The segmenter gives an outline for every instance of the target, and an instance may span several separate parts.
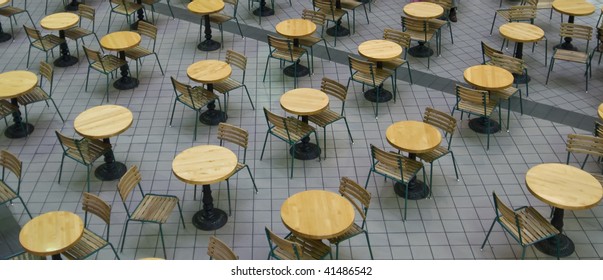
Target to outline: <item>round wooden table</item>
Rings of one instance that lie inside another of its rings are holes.
[[[110,144],[110,138],[118,135],[124,132],[132,125],[133,119],[133,114],[128,108],[117,105],[104,105],[91,108],[79,114],[74,121],[74,128],[77,133],[84,137],[92,139],[102,139],[104,143]],[[99,166],[95,171],[95,176],[102,181],[111,181],[121,178],[128,168],[122,163],[115,161],[113,151],[111,148],[104,156],[105,163]]]
[[[410,120],[397,122],[389,126],[386,131],[386,138],[389,144],[395,148],[402,151],[407,152],[410,159],[416,160],[416,154],[428,152],[438,147],[442,140],[442,135],[434,126],[420,121],[412,121]],[[427,197],[429,193],[429,186],[415,177],[408,182],[408,194],[406,194],[405,186],[399,183],[394,184],[394,189],[397,195],[414,200],[421,199]]]
[[[287,92],[281,96],[280,101],[281,106],[286,112],[298,115],[302,117],[302,122],[308,124],[308,116],[320,113],[327,109],[329,104],[329,99],[326,93],[316,89],[308,88],[298,88]],[[293,145],[290,150],[290,153],[295,159],[306,160],[314,159],[320,156],[321,150],[318,144],[310,143],[310,137],[304,137],[301,143]]]
[[[54,61],[54,65],[57,67],[67,67],[75,64],[78,62],[78,58],[71,55],[67,44],[65,40],[65,33],[64,31],[77,25],[81,17],[73,13],[63,12],[49,15],[43,18],[40,22],[40,26],[45,29],[53,31],[58,29],[59,33],[59,37],[64,40],[64,43],[60,44],[60,50],[61,56]]]
[[[383,69],[383,62],[398,58],[399,58],[402,53],[402,48],[399,44],[386,40],[370,40],[362,43],[358,46],[358,53],[364,57],[371,61],[376,62],[377,69]],[[377,96],[377,89],[370,89],[364,92],[364,98],[372,102],[380,102],[378,103],[386,102],[392,99],[392,93],[384,88],[382,84],[379,87],[379,96]]]
[[[65,10],[70,11],[74,11],[78,10],[78,6],[81,3],[76,0],[72,0],[69,4],[65,6]]]
[[[288,19],[281,22],[277,24],[275,28],[277,33],[286,38],[293,39],[293,44],[295,47],[299,47],[299,38],[305,37],[313,34],[316,30],[316,25],[312,21],[304,19]],[[309,75],[309,69],[301,64],[299,59],[296,61],[296,65],[291,65],[284,68],[283,73],[288,76],[293,77],[300,77],[304,76]]]
[[[415,2],[407,4],[402,8],[405,14],[410,17],[427,21],[427,20],[437,18],[444,14],[444,9],[439,5],[434,3],[426,2]],[[425,47],[425,42],[419,40],[419,45],[409,48],[408,51],[409,54],[415,57],[428,57],[433,55],[434,51],[426,45]]]
[[[225,80],[229,78],[232,72],[231,66],[225,62],[217,60],[203,60],[190,65],[187,69],[187,76],[192,80],[201,83],[206,84],[208,90],[213,92],[213,84]],[[228,117],[226,113],[220,110],[215,110],[215,101],[211,101],[207,106],[208,110],[199,115],[199,120],[206,125],[217,125],[221,122],[226,122]]]
[[[552,8],[559,13],[568,15],[568,23],[574,23],[574,16],[585,16],[593,14],[595,11],[595,6],[585,0],[584,1],[570,0],[555,0],[552,4]],[[559,48],[567,50],[572,50],[576,51],[578,49],[571,44],[572,38],[570,37],[565,37],[564,42],[554,47],[555,48]]]
[[[12,104],[18,108],[19,106],[17,99],[18,97],[31,91],[36,87],[38,80],[36,74],[28,71],[16,70],[18,71],[13,71],[5,72],[0,74],[0,99],[10,99]],[[13,113],[13,118],[14,124],[7,127],[4,133],[6,137],[13,139],[25,137],[33,132],[34,126],[28,123],[22,122],[21,113],[19,110]]]
[[[81,218],[77,215],[71,212],[61,211],[53,211],[35,217],[24,225],[19,234],[19,241],[22,247],[28,252],[34,255],[41,256],[45,256],[52,255],[52,259],[57,260],[61,259],[60,254],[74,245],[82,238],[84,230],[84,224]]]
[[[535,25],[527,23],[521,22],[510,22],[500,26],[499,31],[501,35],[508,40],[516,42],[514,57],[522,59],[523,55],[523,44],[528,43],[540,41],[545,35],[544,31],[539,27]],[[530,77],[526,74],[527,75],[514,75],[516,83],[525,83],[530,81]]]
[[[514,81],[514,77],[509,71],[500,67],[488,65],[477,65],[467,68],[464,72],[464,78],[467,83],[479,89],[488,91],[504,89],[512,85]],[[490,119],[490,130],[488,133],[488,119],[484,117],[480,117],[469,120],[469,126],[473,131],[484,134],[492,134],[500,131],[501,127],[497,121]]]
[[[110,33],[101,38],[100,44],[104,49],[112,51],[117,51],[119,55],[119,58],[125,60],[125,50],[138,46],[141,41],[141,37],[138,33],[130,31],[120,31],[116,32]],[[137,87],[139,83],[138,79],[131,76],[127,62],[120,68],[122,77],[114,82],[113,85],[116,89],[123,90],[132,89]]]
[[[215,13],[219,12],[223,10],[225,5],[222,0],[205,0],[201,1],[194,1],[190,2],[187,6],[188,10],[194,13],[202,16],[200,22],[200,33],[199,38],[203,37],[202,36],[201,31],[201,27],[205,21],[205,41],[200,42],[197,47],[199,50],[206,51],[212,51],[220,49],[221,45],[219,42],[212,40],[210,21],[209,15]]]
[[[591,208],[598,204],[603,197],[603,188],[598,180],[588,173],[578,168],[564,164],[554,163],[543,163],[530,168],[526,174],[526,184],[529,191],[537,198],[543,202],[554,207],[553,217],[550,223],[561,232],[556,238],[551,238],[540,242],[535,245],[537,249],[546,254],[553,256],[557,256],[556,248],[559,243],[559,257],[565,257],[571,255],[574,251],[574,245],[571,239],[562,233],[563,226],[564,210],[582,210]]]
[[[227,222],[228,216],[223,210],[214,207],[212,193],[210,184],[217,183],[229,178],[235,172],[237,164],[237,157],[233,152],[226,148],[220,146],[210,145],[201,145],[184,150],[174,158],[172,165],[173,174],[180,180],[188,184],[197,185],[203,185],[203,209],[194,214],[192,224],[199,229],[204,230],[213,230],[221,228]]]
[[[281,219],[286,228],[296,235],[304,238],[313,239],[326,239],[336,237],[344,233],[353,225],[354,221],[355,212],[351,203],[344,197],[336,193],[320,190],[310,190],[295,194],[285,200],[281,207]]]
[[[12,37],[10,34],[3,32],[2,25],[0,21],[0,43],[5,42],[11,39]],[[0,0],[0,7],[2,7],[10,2],[10,0]]]

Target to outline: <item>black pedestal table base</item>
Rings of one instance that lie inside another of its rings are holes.
[[[7,138],[14,139],[23,138],[32,133],[34,129],[34,125],[27,123],[20,123],[16,124],[13,124],[6,128],[5,132],[4,133]]]
[[[273,10],[271,8],[263,6],[260,6],[260,8],[258,8],[252,12],[255,16],[262,17],[270,16],[275,14]]]
[[[320,155],[321,151],[320,147],[316,144],[310,142],[306,143],[302,142],[297,144],[290,148],[290,153],[295,159],[304,160],[309,160],[318,158]]]
[[[0,26],[0,43],[3,42],[9,41],[12,37],[10,34],[2,32]]]
[[[513,74],[514,79],[514,83],[517,84],[523,84],[527,83],[532,80],[531,79],[529,75],[523,75]]]
[[[469,123],[469,127],[474,131],[478,133],[485,134],[492,134],[498,132],[501,128],[500,124],[496,121],[491,119],[489,120],[490,124],[490,128],[488,132],[488,119],[484,117],[478,117],[480,118],[475,118],[470,120]]]
[[[379,92],[379,95],[377,99],[377,89],[371,89],[364,92],[364,96],[366,100],[368,100],[372,102],[382,103],[387,102],[391,100],[393,96],[391,92],[382,88],[381,88]]]
[[[226,113],[222,111],[214,109],[210,110],[208,110],[202,113],[199,117],[200,122],[207,125],[214,126],[212,125],[217,125],[221,122],[225,122],[226,121],[228,117]]]
[[[287,67],[284,68],[283,72],[286,76],[293,77],[300,77],[309,75],[309,68],[305,66],[298,63],[300,62],[296,62],[297,66],[295,65],[291,65]]]
[[[560,234],[555,237],[536,243],[535,246],[538,250],[545,254],[552,256],[567,257],[574,253],[575,247],[573,241],[563,234]],[[559,245],[559,255],[557,255],[557,242]]]
[[[111,181],[119,179],[127,172],[127,168],[124,163],[118,162],[114,162],[110,163],[105,163],[99,166],[95,171],[95,177],[102,181]]]
[[[75,0],[73,0],[73,1],[69,3],[69,4],[65,6],[65,10],[70,11],[74,11],[78,10],[78,7],[80,3]]]
[[[138,79],[128,76],[123,77],[122,75],[122,77],[114,82],[113,85],[116,89],[122,90],[126,90],[136,88],[139,84],[139,83]]]
[[[423,182],[419,180],[417,180],[415,176],[409,183],[408,191],[408,195],[406,192],[405,186],[398,182],[394,185],[394,190],[397,195],[401,197],[405,197],[410,200],[417,200],[422,199],[427,197],[429,193],[429,186]]]
[[[53,62],[54,66],[59,67],[66,67],[74,65],[78,63],[78,58],[70,55],[62,55]]]
[[[411,56],[416,57],[429,57],[433,55],[434,51],[429,47],[425,45],[425,42],[418,42],[420,43],[416,46],[409,48],[408,52]]]
[[[62,260],[62,258],[60,254],[54,254],[56,255],[52,255],[51,258],[53,260]]]
[[[332,28],[327,29],[326,33],[331,36],[334,37],[339,37],[348,36],[350,33],[349,29],[348,29],[344,27],[339,23],[338,22],[339,26],[338,27],[336,26],[330,27]]]
[[[225,225],[228,219],[227,214],[223,210],[219,209],[213,207],[213,198],[211,194],[211,189],[210,185],[203,185],[203,196],[202,201],[203,205],[203,209],[194,214],[192,221],[194,226],[199,229],[208,231],[218,229]]]
[[[198,44],[197,48],[200,50],[205,51],[212,51],[217,50],[221,48],[221,44],[219,42],[209,39],[211,40],[206,40]]]

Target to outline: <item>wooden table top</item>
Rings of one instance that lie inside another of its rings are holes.
[[[219,12],[223,10],[225,6],[224,2],[221,0],[204,0],[202,1],[194,1],[190,2],[187,6],[188,10],[196,14],[203,15],[207,15]]]
[[[541,40],[545,34],[543,30],[539,27],[535,25],[527,23],[521,22],[510,22],[512,23],[507,23],[500,26],[499,29],[501,36],[512,41],[519,42],[535,42]]]
[[[410,153],[423,153],[428,152],[436,148],[442,142],[442,135],[434,126],[420,121],[412,121],[402,121],[394,123],[387,128],[386,133],[386,138],[389,144],[400,150]]]
[[[231,66],[227,63],[222,61],[216,60],[205,60],[194,63],[187,68],[187,75],[190,79],[200,83],[214,83],[219,82],[226,79],[231,76],[232,70]],[[193,1],[196,2],[201,2],[199,1]]]
[[[0,7],[1,7],[9,3],[11,0],[0,0]]]
[[[135,47],[139,45],[141,41],[141,37],[138,33],[130,31],[116,31],[118,32],[113,32],[106,35],[101,38],[100,43],[103,48],[108,50],[115,51],[124,51],[131,48]]]
[[[299,88],[297,89],[291,90],[282,95],[280,99],[280,103],[282,108],[289,113],[302,116],[314,115],[320,113],[328,108],[329,100],[327,94],[319,90],[310,88]]]
[[[587,1],[565,0],[555,0],[552,4],[552,8],[558,12],[568,15],[573,16],[584,16],[592,14],[595,12],[595,6]]]
[[[431,19],[436,18],[440,16],[444,13],[444,9],[439,5],[434,3],[426,2],[414,2],[412,3],[406,4],[403,8],[404,13],[409,16],[414,18],[421,19]]]
[[[601,103],[598,108],[598,115],[601,120],[603,120],[603,103]]]
[[[275,28],[277,33],[285,37],[290,38],[299,38],[308,36],[313,34],[316,30],[316,24],[309,20],[303,19],[287,19],[277,24]]]
[[[64,30],[72,27],[78,24],[80,19],[79,15],[73,13],[65,12],[58,13],[52,14],[45,17],[40,20],[40,26],[47,30]]]
[[[53,211],[35,217],[24,225],[19,234],[19,239],[20,243],[26,251],[35,255],[44,256],[58,254],[68,249],[81,239],[84,231],[84,224],[82,219],[77,215],[71,212],[61,211]]]
[[[79,114],[74,121],[74,128],[77,133],[87,138],[98,139],[108,138],[119,135],[130,127],[133,122],[133,114],[128,108],[117,105],[103,105],[94,107],[93,107]]]
[[[575,167],[558,163],[543,163],[535,166],[529,169],[526,174],[526,184],[530,193],[540,200],[552,206],[563,209],[570,210],[579,210],[588,209],[596,205],[603,197],[603,188],[597,179],[587,172]]]
[[[172,165],[173,174],[180,180],[186,183],[196,185],[207,185],[223,181],[234,173],[237,165],[237,156],[230,150],[224,147],[213,145],[200,145],[184,150],[174,158]]]
[[[400,57],[402,53],[402,48],[399,44],[386,40],[371,40],[361,43],[358,47],[358,53],[363,56],[370,60],[375,61],[385,61]]]
[[[347,199],[336,193],[320,190],[310,190],[295,194],[288,198],[281,206],[281,218],[283,223],[290,231],[299,236],[311,239],[328,239],[342,234],[352,226],[354,222],[355,212],[352,205]]]
[[[514,78],[512,74],[507,70],[500,67],[488,65],[477,65],[467,68],[464,72],[464,77],[465,81],[471,85],[481,89],[488,90],[497,90],[506,88],[512,85]]]
[[[20,70],[12,71],[5,72],[0,74],[0,88],[3,88],[0,91],[0,99],[6,99],[15,98],[29,92],[36,86],[38,82],[38,78],[36,74],[32,72],[28,71]]]

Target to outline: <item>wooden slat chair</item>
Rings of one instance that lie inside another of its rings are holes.
[[[155,23],[155,19],[154,16],[155,12],[154,5],[162,1],[160,0],[142,0],[142,4],[145,5],[149,6],[151,7],[152,15],[152,22]],[[167,0],[167,5],[169,9],[171,15],[173,19],[175,18],[174,16],[170,2],[170,0]],[[145,12],[146,14],[146,10],[145,8]]]
[[[410,35],[412,41],[421,41],[425,42],[426,46],[430,47],[430,42],[435,36],[436,42],[436,53],[439,57],[440,51],[440,47],[439,28],[430,26],[427,21],[416,19],[409,17],[401,16],[402,31]],[[430,56],[428,56],[428,70],[430,66]]]
[[[89,5],[80,4],[78,7],[78,13],[80,17],[80,21],[79,20],[78,26],[68,29],[64,31],[65,37],[75,41],[76,45],[76,51],[79,58],[79,50],[78,39],[81,40],[83,45],[85,45],[83,38],[92,35],[96,38],[97,42],[100,47],[100,42],[96,33],[95,32],[95,9]],[[81,19],[85,19],[89,20],[92,24],[92,29],[90,30],[82,27],[82,21]]]
[[[582,170],[583,169],[589,156],[591,156],[596,160],[601,157],[603,157],[603,138],[589,135],[569,134],[566,144],[566,149],[567,153],[566,164],[569,164],[571,154],[584,154],[585,156],[584,160],[581,165]]]
[[[450,148],[453,137],[457,124],[457,120],[453,117],[445,113],[429,107],[427,107],[423,117],[423,122],[438,128],[444,132],[444,137],[447,143],[447,146],[440,145],[431,151],[424,153],[417,154],[417,157],[423,161],[430,164],[430,168],[429,185],[432,186],[433,168],[433,162],[448,154],[452,156],[453,165],[457,181],[459,181],[457,166],[453,151]],[[431,188],[430,190],[430,197],[431,195]]]
[[[340,100],[342,103],[341,108],[341,112],[336,112],[328,108],[320,113],[318,114],[308,116],[308,120],[313,123],[323,128],[323,140],[324,158],[326,158],[326,127],[331,124],[335,122],[343,119],[345,123],[351,143],[353,140],[345,114],[345,104],[347,96],[347,92],[348,88],[339,83],[338,82],[325,77],[323,77],[321,84],[321,91]]]
[[[231,248],[222,241],[214,236],[210,236],[209,239],[207,254],[210,258],[210,260],[238,260],[239,258]]]
[[[483,249],[494,226],[498,222],[506,232],[522,246],[522,251],[521,258],[525,259],[525,249],[529,246],[546,239],[555,237],[559,232],[556,228],[539,213],[535,208],[526,206],[515,209],[511,209],[501,201],[497,195],[493,191],[494,205],[496,215],[481,247]],[[560,251],[557,243],[557,253]]]
[[[253,110],[255,110],[255,108],[247,86],[245,84],[247,57],[242,54],[232,50],[227,50],[225,62],[232,66],[233,66],[242,70],[242,77],[241,81],[236,80],[232,78],[232,76],[222,81],[213,84],[213,89],[223,94],[224,96],[225,112],[229,111],[228,110],[228,103],[231,91],[235,90],[242,87],[245,91],[247,95]]]
[[[499,105],[497,101],[490,98],[488,91],[472,89],[457,85],[456,86],[456,103],[453,108],[451,115],[457,110],[461,112],[461,121],[463,117],[463,113],[473,114],[487,119],[487,131],[490,132],[490,122],[491,116],[495,108]],[[490,137],[490,133],[487,133],[487,149],[489,149]],[[499,119],[501,119],[501,113],[499,108]]]
[[[21,8],[14,6],[14,0],[11,0],[11,4],[7,6],[3,7],[0,8],[0,16],[8,17],[11,29],[11,34],[14,41],[14,37],[15,39],[13,28],[13,20],[17,25],[16,16],[23,13],[26,13],[29,18],[31,23],[35,28],[35,24],[30,14],[27,10],[27,0],[24,0],[24,8]],[[11,20],[12,17],[12,22]]]
[[[37,256],[32,254],[25,251],[21,252],[19,252],[15,254],[9,256],[4,259],[9,260],[17,260],[21,261],[30,260],[46,260],[46,257]]]
[[[263,78],[263,82],[265,82],[266,75],[268,68],[269,64],[269,60],[272,58],[278,60],[281,65],[286,62],[290,63],[294,65],[294,72],[297,72],[297,60],[301,59],[301,58],[305,53],[308,65],[311,65],[307,51],[302,47],[297,47],[293,46],[293,42],[290,40],[282,38],[278,38],[267,34],[268,38],[268,43],[270,50],[269,56],[268,55]],[[297,86],[297,77],[294,77],[294,88],[298,87]],[[283,83],[284,81],[284,72],[283,74]]]
[[[424,2],[429,2],[440,5],[444,10],[443,16],[438,19],[431,19],[427,22],[438,29],[441,29],[444,25],[448,25],[449,31],[451,38],[451,43],[454,44],[454,42],[452,30],[452,26],[451,22],[449,18],[450,10],[455,7],[454,6],[452,2],[452,0],[428,0]]]
[[[585,64],[586,68],[585,74],[586,82],[586,93],[588,93],[588,83],[589,75],[592,75],[591,64],[592,53],[589,50],[589,44],[593,34],[593,28],[589,26],[567,23],[562,23],[560,31],[560,43],[564,37],[572,37],[574,42],[578,39],[585,40],[586,44],[585,51],[580,51],[566,50],[558,48],[554,50],[549,67],[545,84],[548,84],[548,80],[556,60],[559,60],[577,63]]]
[[[361,7],[364,9],[365,17],[367,21],[367,25],[369,24],[369,20],[366,8],[366,4],[368,4],[364,1],[346,0],[341,0],[340,3],[342,9],[347,10],[351,10],[352,12],[352,34],[356,33],[355,32],[355,11],[356,9]],[[370,0],[368,3],[370,7]]]
[[[28,114],[27,105],[43,101],[44,101],[48,107],[48,100],[50,100],[54,106],[61,120],[65,122],[55,102],[52,97],[53,84],[54,70],[52,65],[46,62],[41,61],[39,71],[41,77],[39,81],[39,85],[35,87],[32,91],[18,97],[17,99],[18,103],[24,107],[25,113],[25,122],[28,123]],[[48,88],[49,89],[48,94],[43,88],[43,79],[46,79],[49,85]]]
[[[59,173],[58,183],[60,183],[61,179],[63,164],[65,157],[71,158],[77,162],[86,166],[87,172],[87,192],[90,192],[90,170],[94,162],[103,155],[111,150],[111,144],[105,143],[101,140],[84,138],[80,139],[76,139],[65,136],[58,131],[55,132],[63,150]]]
[[[361,225],[354,223],[347,231],[336,237],[328,239],[329,242],[336,245],[336,259],[338,259],[339,248],[339,244],[344,241],[361,234],[365,235],[371,259],[374,259],[367,230],[366,229],[366,217],[368,209],[370,205],[371,193],[363,188],[350,178],[342,177],[340,181],[339,193],[349,201],[359,213],[362,219]]]
[[[371,144],[370,146],[372,163],[367,178],[365,185],[365,190],[368,186],[368,183],[373,172],[380,175],[400,183],[405,186],[406,192],[408,194],[408,183],[422,168],[423,170],[423,181],[425,181],[425,174],[422,163],[420,161],[414,160],[400,154],[392,152],[387,152]],[[406,196],[405,199],[403,221],[406,220],[406,216],[408,203]]]
[[[314,10],[318,12],[322,13],[326,16],[327,24],[328,29],[328,22],[332,22],[335,24],[342,19],[345,15],[348,23],[348,29],[350,29],[350,24],[348,12],[344,10],[336,8],[336,4],[334,0],[312,0]],[[337,40],[337,36],[334,36],[334,46],[336,47]],[[339,27],[337,24],[335,33],[339,34]]]
[[[84,224],[85,226],[83,236],[75,245],[64,252],[62,254],[69,259],[74,260],[82,260],[87,258],[98,252],[109,245],[118,260],[120,259],[113,245],[108,241],[110,237],[110,227],[111,207],[109,204],[99,197],[90,193],[84,192],[82,199],[82,209],[85,213]],[[102,235],[98,235],[87,228],[89,222],[88,217],[89,213],[96,216],[104,221],[107,226],[107,239],[103,239]]]
[[[350,81],[354,81],[362,84],[364,89],[365,85],[375,89],[377,93],[376,96],[377,100],[378,100],[385,81],[389,78],[391,79],[392,87],[393,91],[397,90],[396,86],[396,82],[393,77],[394,72],[386,69],[380,69],[376,67],[375,63],[358,59],[348,55],[350,74],[346,87],[349,87]],[[375,118],[378,119],[378,112],[379,102],[374,102],[375,108]],[[393,92],[394,97],[397,92]]]
[[[507,22],[512,22],[527,21],[533,24],[535,19],[537,15],[537,7],[529,5],[522,5],[518,6],[513,6],[507,9],[500,9],[496,11],[493,19],[491,27],[490,34],[491,36],[497,16],[499,16]]]
[[[187,107],[193,109],[195,112],[195,122],[194,135],[193,140],[196,141],[197,132],[197,128],[199,120],[199,115],[200,111],[212,101],[217,101],[220,108],[221,108],[220,101],[218,96],[212,92],[201,87],[193,87],[187,84],[185,84],[177,80],[172,76],[171,79],[174,90],[175,96],[174,104],[172,110],[170,121],[170,126],[172,125],[173,117],[174,116],[176,103],[181,103]]]
[[[293,147],[305,137],[309,137],[311,133],[315,135],[316,143],[318,146],[318,138],[315,129],[311,126],[293,117],[282,117],[274,114],[264,107],[264,113],[268,127],[265,138],[260,159],[262,160],[266,146],[267,140],[269,135],[273,135],[279,139],[285,141],[289,146]],[[291,179],[293,176],[294,162],[294,158],[291,154]],[[287,154],[289,157],[289,150],[287,150]]]
[[[3,205],[7,203],[12,203],[13,200],[18,199],[20,200],[26,212],[31,220],[32,216],[25,203],[20,195],[20,191],[22,178],[22,163],[16,156],[9,152],[5,150],[0,150],[0,165],[2,168],[2,176],[0,179],[0,205]],[[9,172],[15,176],[17,180],[17,186],[16,191],[7,184],[7,180]]]
[[[13,114],[14,113],[19,111],[18,107],[10,103],[9,101],[3,99],[1,100],[0,101],[0,118],[4,119],[5,124],[8,126],[7,117]]]
[[[241,38],[244,38],[241,29],[240,25],[237,18],[237,14],[238,0],[224,0],[224,3],[231,6],[233,11],[232,15],[229,15],[223,12],[210,14],[209,16],[210,22],[218,25],[219,30],[221,34],[221,47],[224,47],[223,23],[234,20],[241,36]]]
[[[314,71],[314,63],[313,46],[322,41],[324,44],[325,49],[327,53],[329,61],[331,60],[330,52],[324,37],[324,28],[326,20],[326,14],[318,12],[312,10],[304,9],[302,13],[302,18],[311,21],[315,24],[321,29],[320,33],[320,37],[316,37],[311,35],[304,37],[298,39],[300,45],[310,49],[311,62],[311,66],[312,74]]]
[[[113,75],[112,73],[116,71],[121,67],[128,64],[125,60],[121,59],[114,55],[110,54],[102,55],[101,52],[90,49],[85,46],[83,46],[84,51],[89,65],[87,71],[85,90],[87,91],[90,71],[92,69],[106,76],[106,86],[105,95],[108,103],[109,99],[108,93],[109,89],[109,75]]]
[[[136,69],[137,77],[139,74],[139,64],[143,64],[138,62],[143,58],[147,56],[154,55],[163,76],[164,72],[161,65],[157,54],[155,50],[156,46],[157,27],[150,23],[143,21],[139,21],[137,31],[142,37],[146,37],[153,41],[153,46],[151,50],[148,49],[139,45],[133,48],[131,48],[125,51],[125,56],[128,58],[136,61]]]
[[[265,228],[266,234],[270,250],[267,259],[288,260],[318,260],[322,259],[328,255],[331,255],[331,251],[329,246],[325,244],[320,240],[314,240],[306,239],[290,234],[285,238],[282,238],[275,234],[266,227]]]
[[[520,112],[523,116],[523,105],[522,90],[518,88],[518,80],[522,76],[526,86],[526,95],[529,91],[528,86],[529,81],[528,76],[528,71],[522,59],[520,59],[502,54],[492,53],[492,59],[489,64],[495,66],[505,69],[512,73],[516,77],[515,82],[515,87],[508,87],[504,89],[490,91],[490,94],[498,97],[499,101],[506,100],[508,113],[507,116],[507,132],[509,132],[510,116],[511,100],[512,96],[518,94],[520,105]]]
[[[408,33],[388,28],[384,29],[383,39],[394,42],[401,46],[403,51],[402,56],[383,62],[383,67],[394,71],[394,80],[398,81],[397,80],[397,69],[406,64],[408,71],[411,86],[413,84],[409,61],[407,59],[408,48],[410,47],[411,35]],[[394,94],[394,103],[396,99]],[[395,89],[395,90],[397,94],[397,89]]]
[[[163,248],[164,256],[167,260],[167,255],[163,233],[162,225],[166,223],[174,209],[177,205],[183,228],[185,228],[185,224],[181,208],[178,197],[171,195],[165,195],[149,193],[144,193],[141,186],[141,175],[136,165],[133,165],[122,177],[119,181],[117,186],[119,194],[127,214],[127,219],[124,227],[122,239],[121,250],[123,253],[128,225],[130,221],[136,221],[144,223],[151,223],[158,224]],[[138,186],[142,199],[132,211],[128,206],[133,202],[133,189]]]
[[[490,64],[490,62],[492,59],[493,54],[503,54],[503,52],[497,49],[493,48],[485,43],[486,42],[481,41],[482,57],[483,61],[482,64]]]
[[[594,136],[598,137],[603,138],[603,123],[599,122],[600,121],[595,121],[595,123]]]
[[[136,15],[137,11],[145,7],[141,4],[137,4],[136,2],[132,2],[124,0],[110,0],[109,3],[110,3],[109,22],[107,29],[107,33],[109,33],[111,25],[112,27],[111,20],[112,14],[115,13],[125,16],[127,21],[127,28],[129,28],[131,24],[131,19],[133,15]]]
[[[50,52],[53,58],[54,58],[53,50],[61,44],[66,42],[65,40],[53,34],[49,34],[42,36],[39,30],[38,31],[35,27],[31,28],[24,25],[23,27],[26,32],[30,44],[29,44],[27,60],[26,66],[29,67],[30,55],[31,49],[32,47],[45,52],[45,61],[48,62],[48,53]]]

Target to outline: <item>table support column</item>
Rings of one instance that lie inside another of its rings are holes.
[[[406,193],[406,187],[402,184],[398,182],[394,184],[394,190],[397,195],[401,197],[405,197],[410,200],[417,200],[422,199],[427,197],[430,192],[429,187],[425,182],[418,180],[415,175],[408,183],[408,193]],[[409,158],[412,160],[416,160],[416,154],[412,153],[409,153]]]
[[[122,90],[126,90],[136,88],[139,84],[139,83],[138,79],[131,77],[131,75],[129,72],[129,67],[127,63],[120,67],[122,77],[116,81],[113,84],[116,89]],[[125,55],[125,51],[119,51],[119,58],[124,60],[126,59]]]
[[[215,230],[220,228],[226,224],[228,217],[224,211],[213,206],[213,200],[212,193],[210,185],[203,185],[203,196],[202,200],[203,204],[203,209],[194,214],[192,222],[195,227],[199,229],[208,231],[211,230]]]
[[[212,126],[217,125],[222,122],[226,122],[228,118],[227,113],[220,110],[216,110],[215,107],[215,101],[211,101],[207,106],[208,109],[199,116],[199,120],[204,124]],[[209,83],[207,85],[207,90],[213,92],[213,84]]]
[[[53,64],[57,67],[66,67],[71,66],[77,63],[78,62],[78,58],[70,55],[70,52],[66,41],[65,32],[64,30],[60,30],[59,33],[59,37],[64,40],[64,42],[60,44],[60,53],[61,53],[60,57],[55,60]]]
[[[290,148],[290,153],[295,159],[304,160],[309,160],[314,159],[320,157],[321,150],[318,145],[310,142],[310,138],[311,137],[307,136],[302,139],[301,143],[297,143]],[[308,121],[308,116],[302,116],[302,122],[308,124],[309,120]]]
[[[124,175],[127,170],[127,168],[123,163],[115,161],[114,154],[112,148],[104,154],[104,164],[100,165],[95,171],[95,177],[102,181],[110,181],[114,180],[119,179]],[[111,145],[109,138],[104,138],[103,141],[105,143]]]
[[[300,59],[298,59],[295,63],[295,64],[285,67],[283,71],[284,74],[290,77],[300,77],[309,75],[309,69],[305,66],[300,64]],[[300,47],[298,38],[293,38],[293,43],[294,47]]]
[[[34,129],[34,126],[28,123],[22,122],[21,114],[20,109],[12,113],[14,123],[5,129],[5,136],[11,139],[23,138],[32,133]],[[11,98],[12,105],[18,106],[17,98]]]
[[[578,51],[577,47],[573,46],[571,37],[565,37],[564,40],[564,42],[553,47],[556,48],[560,48],[566,50]],[[569,16],[568,23],[574,23],[574,16]]]
[[[62,258],[60,254],[56,254],[51,256],[52,260],[62,260]]]
[[[132,31],[133,30],[137,30],[138,28],[138,23],[141,21],[145,21],[144,18],[144,8],[142,8],[138,10],[137,13],[138,20],[136,22],[132,23],[130,27]],[[137,0],[136,3],[142,6],[142,0]]]
[[[566,236],[562,232],[564,224],[563,220],[564,218],[564,209],[554,207],[553,217],[551,223],[560,233],[555,237],[536,243],[535,246],[541,252],[551,256],[566,257],[574,253],[575,247],[573,241]],[[559,248],[559,251],[557,255],[557,248]]]
[[[205,15],[201,18],[200,31],[201,33],[201,30],[204,23],[205,33],[205,39],[207,39],[198,44],[198,49],[204,51],[212,51],[220,49],[221,45],[219,42],[212,40],[212,35],[210,20],[209,15]],[[201,39],[202,35],[200,32],[200,37]]]
[[[512,73],[514,77],[514,83],[518,84],[522,84],[526,83],[530,81],[530,77],[526,74],[527,75],[520,75],[513,73]],[[524,43],[522,42],[517,42],[515,48],[515,52],[514,57],[519,58],[517,59],[522,59],[523,55],[523,47]]]

